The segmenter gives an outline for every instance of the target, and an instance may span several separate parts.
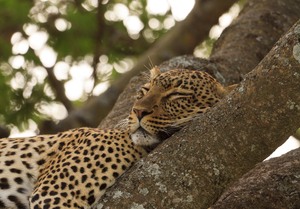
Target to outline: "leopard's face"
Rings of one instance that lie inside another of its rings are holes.
[[[198,71],[177,69],[161,73],[159,69],[156,67],[150,71],[150,82],[145,84],[138,93],[129,117],[129,129],[133,143],[143,146],[154,146],[171,135],[194,118],[200,113],[203,113],[221,99],[227,92],[225,88],[207,73]]]

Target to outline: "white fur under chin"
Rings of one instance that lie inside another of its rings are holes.
[[[156,138],[148,134],[144,131],[140,129],[138,129],[138,130],[131,134],[131,138],[134,144],[141,146],[151,146],[155,144],[159,143],[159,140]]]

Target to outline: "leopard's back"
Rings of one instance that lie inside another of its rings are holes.
[[[28,208],[28,199],[34,187],[35,182],[39,174],[39,167],[43,164],[46,153],[56,142],[52,138],[51,136],[41,136],[26,138],[4,138],[0,139],[0,208],[20,208],[24,209]]]

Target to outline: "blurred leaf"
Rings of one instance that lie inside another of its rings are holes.
[[[4,0],[0,0],[0,6],[1,4],[0,11],[0,35],[1,33],[0,42],[0,60],[7,60],[11,54],[11,45],[10,40],[12,35],[16,32],[21,30],[24,23],[29,22],[28,13],[32,5],[32,2],[28,1],[10,0],[8,1]]]
[[[63,32],[56,33],[56,36],[50,36],[50,42],[52,46],[58,53],[59,58],[61,58],[70,55],[76,57],[80,57],[93,52],[94,48],[94,38],[96,30],[96,17],[95,13],[89,12],[85,12],[69,11],[66,18],[71,24],[71,28]]]

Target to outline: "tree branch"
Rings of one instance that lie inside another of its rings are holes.
[[[243,208],[251,209],[264,208],[273,209],[286,208],[284,209],[293,208],[300,208],[300,178],[299,180],[300,172],[300,148],[299,148],[280,157],[269,160],[258,164],[249,172],[231,186],[211,208],[212,209],[220,209]]]
[[[96,14],[97,20],[97,28],[95,36],[95,42],[93,60],[92,65],[93,69],[93,73],[92,76],[94,80],[94,87],[98,82],[97,68],[99,61],[99,60],[101,53],[101,44],[100,44],[103,38],[104,32],[106,27],[105,22],[104,13],[104,9],[102,4],[102,0],[98,0],[97,15]]]
[[[53,89],[57,99],[59,101],[63,104],[68,111],[69,112],[71,112],[73,109],[73,105],[71,101],[66,97],[65,93],[65,89],[63,83],[58,80],[57,79],[55,75],[54,76],[53,68],[49,68],[45,67],[46,70],[48,75],[47,78],[50,85],[52,89]]]
[[[270,0],[258,2],[254,0],[250,0],[237,18],[229,27],[225,29],[221,36],[215,44],[210,59],[213,64],[209,67],[216,72],[216,75],[223,75],[218,77],[218,80],[226,84],[231,84],[240,82],[241,79],[261,61],[275,43],[299,18],[300,1],[287,0],[284,5],[281,0],[268,1]]]

